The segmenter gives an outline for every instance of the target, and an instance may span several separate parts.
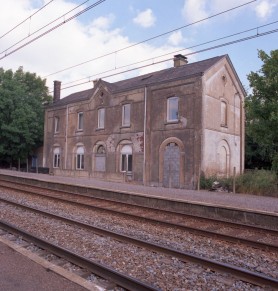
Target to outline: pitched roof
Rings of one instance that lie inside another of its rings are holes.
[[[105,82],[107,81],[100,80],[101,84],[102,84],[112,93],[128,90],[135,88],[142,87],[153,84],[163,82],[169,81],[177,79],[186,78],[203,73],[215,64],[221,59],[228,55],[223,55],[200,61],[193,63],[189,63],[185,65],[177,67],[174,67],[147,74],[113,83]],[[93,94],[96,88],[92,88],[87,90],[74,93],[69,95],[50,105],[51,106],[59,106],[68,104],[89,99]]]

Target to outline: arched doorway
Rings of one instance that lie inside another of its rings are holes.
[[[221,177],[228,177],[230,174],[230,152],[228,143],[224,140],[222,140],[219,145],[218,148],[217,152],[218,160],[218,175]]]
[[[106,150],[104,145],[102,144],[98,144],[97,146],[96,144],[95,150],[94,157],[95,155],[94,168],[95,171],[104,172],[106,171]]]
[[[163,174],[163,185],[164,187],[175,188],[179,188],[180,186],[180,149],[179,147],[176,143],[172,142],[165,147],[164,153]]]

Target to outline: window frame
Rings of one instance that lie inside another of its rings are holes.
[[[53,154],[53,168],[60,168],[61,162],[61,158],[60,147],[59,149],[58,147],[54,149]]]
[[[121,150],[120,163],[120,171],[124,173],[132,173],[133,167],[133,163],[132,146],[128,144],[126,145],[124,145]]]
[[[84,112],[78,112],[78,119],[77,130],[79,131],[83,131],[84,127]]]
[[[131,104],[129,103],[127,103],[122,105],[122,126],[125,127],[130,127],[131,123],[130,121],[131,117]]]
[[[85,169],[84,162],[85,161],[84,157],[85,151],[83,146],[79,146],[76,151],[76,170],[83,170]]]
[[[177,122],[179,119],[179,97],[175,96],[173,96],[168,98],[167,99],[167,122]],[[171,102],[172,102],[175,101],[176,103],[174,108],[171,108]],[[173,115],[176,115],[176,118],[172,118]],[[171,111],[175,110],[174,111],[174,112]]]
[[[98,129],[104,129],[105,127],[105,108],[99,108],[98,111]]]
[[[225,100],[221,100],[221,104],[220,105],[221,107],[220,112],[221,110],[220,115],[220,119],[221,117],[220,123],[222,127],[227,127],[228,121],[228,115],[227,117],[228,111],[228,105],[226,101]]]
[[[60,118],[57,116],[55,116],[54,119],[54,133],[58,133],[59,131],[60,122]]]

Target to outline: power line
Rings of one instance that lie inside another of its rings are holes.
[[[52,2],[55,0],[52,0],[50,1],[40,8],[35,12],[15,26],[1,36],[0,35],[0,39],[2,38],[14,30],[28,20],[36,14],[47,6]]]
[[[73,11],[77,9],[81,6],[91,0],[87,0],[70,10],[64,14],[53,20],[47,24],[41,27],[32,33],[18,41],[6,49],[1,52],[0,53],[1,54],[5,53],[6,52],[10,49],[14,47],[18,44],[25,40],[31,36],[35,34],[52,24],[58,20],[65,17],[67,15]]]
[[[278,32],[278,27],[277,29],[271,30],[263,33],[259,33],[259,32],[251,36],[250,36],[232,41],[221,44],[211,47],[199,50],[200,51],[197,51],[185,54],[185,56],[187,56],[195,54],[200,53],[211,50],[230,45],[249,40],[267,35]],[[149,64],[134,68],[116,73],[104,76],[101,78],[103,79],[118,75],[123,73],[132,71],[140,69],[151,66],[156,65],[163,62],[166,62],[173,59],[171,57],[170,59],[162,60],[163,61],[154,62],[151,64]],[[84,82],[66,87],[60,89],[63,90],[81,85],[92,82],[90,80],[85,82]]]
[[[63,72],[88,63],[108,56],[133,47],[138,45],[155,39],[166,35],[174,32],[181,29],[197,24],[206,20],[208,20],[223,14],[237,9],[250,4],[257,1],[258,0],[253,0],[234,7],[215,14],[202,19],[183,26],[174,29],[163,33],[144,40],[128,46],[123,48],[121,48],[115,51],[111,52],[105,54],[94,58],[83,62],[52,73],[43,77],[44,78]]]
[[[189,47],[185,48],[175,51],[147,59],[130,64],[115,68],[102,72],[86,77],[73,81],[65,83],[62,85],[66,85],[70,84],[87,79],[92,79],[90,78],[98,76],[102,74],[103,74],[117,70],[132,66],[159,58],[164,57],[168,55],[173,55],[178,53],[182,51],[191,49],[211,43],[222,40],[232,37],[249,32],[256,30],[257,34],[259,29],[267,26],[272,25],[278,22],[278,20],[267,24],[256,27],[246,30],[232,34],[222,37],[212,40],[199,44]]]
[[[98,1],[84,9],[72,16],[60,23],[46,31],[34,38],[20,46],[8,53],[4,53],[6,54],[2,57],[0,57],[0,60],[3,59],[8,56],[21,49],[29,44],[42,37],[56,29],[61,26],[68,22],[84,13],[102,3],[106,1],[107,0],[100,0]],[[43,27],[44,28],[49,25],[49,24]],[[2,52],[1,53],[7,52],[6,51],[6,50]],[[61,17],[57,18],[60,19]],[[90,0],[85,1],[86,2]],[[68,11],[67,15],[69,13]],[[56,18],[55,22],[57,20]]]

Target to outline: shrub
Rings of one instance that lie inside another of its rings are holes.
[[[239,193],[246,193],[258,195],[262,195],[278,197],[278,182],[277,175],[274,171],[260,170],[256,170],[252,171],[250,170],[245,173],[241,175],[236,178],[236,192]]]

